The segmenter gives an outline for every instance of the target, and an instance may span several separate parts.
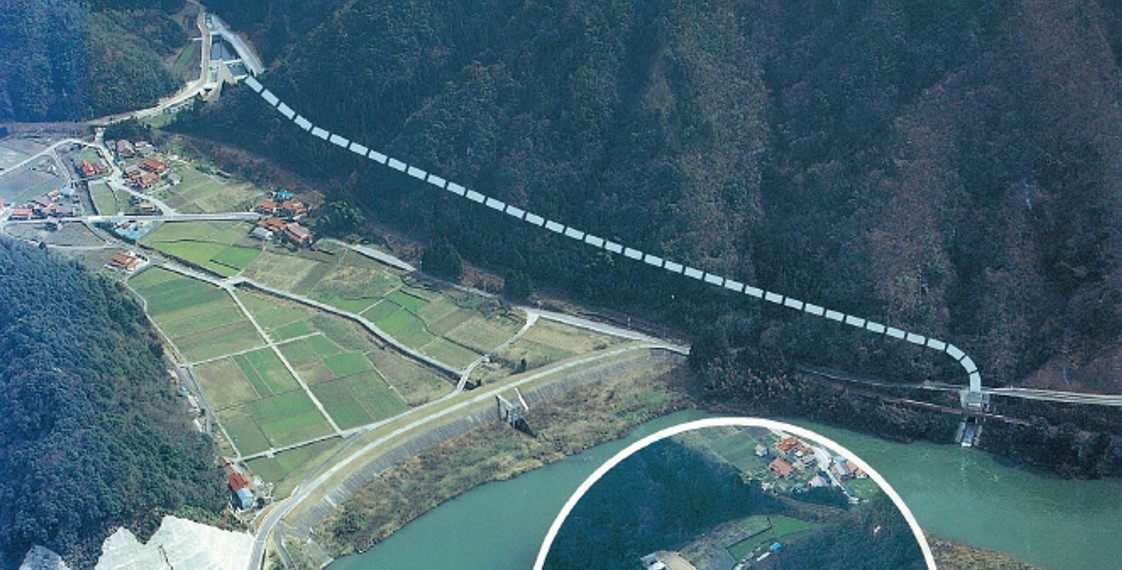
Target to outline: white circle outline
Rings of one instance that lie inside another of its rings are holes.
[[[665,428],[628,446],[599,467],[584,481],[567,501],[553,522],[541,546],[533,568],[537,570],[542,570],[546,557],[563,523],[577,503],[601,477],[629,456],[656,442],[684,432],[706,427],[761,427],[785,432],[814,441],[842,454],[870,476],[888,496],[903,515],[919,545],[928,569],[936,570],[933,554],[920,527],[913,514],[899,495],[881,475],[861,458],[831,439],[805,428],[781,422],[759,418],[735,417],[722,417],[696,420]]]

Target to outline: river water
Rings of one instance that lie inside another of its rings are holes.
[[[1122,568],[1122,480],[1069,481],[1003,464],[986,453],[957,446],[926,443],[902,444],[800,420],[787,420],[831,438],[860,456],[886,477],[912,509],[922,527],[937,534],[980,547],[1002,551],[1045,568],[1070,570]],[[345,557],[332,564],[329,570],[368,570],[428,568],[455,568],[465,570],[523,570],[531,567],[546,531],[568,497],[594,469],[628,444],[659,429],[709,415],[695,411],[682,411],[645,424],[628,438],[598,446],[560,462],[507,481],[486,484],[432,510],[364,554]]]

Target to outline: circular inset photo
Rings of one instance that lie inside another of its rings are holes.
[[[865,462],[835,442],[803,428],[770,420],[743,418],[716,418],[696,421],[665,429],[629,446],[595,471],[568,501],[549,530],[535,563],[535,569],[737,570],[742,569],[935,569],[931,551],[911,512],[888,483]]]

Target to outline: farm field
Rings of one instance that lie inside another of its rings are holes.
[[[116,215],[122,212],[128,212],[131,207],[129,203],[129,194],[113,190],[108,184],[102,183],[91,183],[89,186],[89,192],[95,208],[100,215]]]
[[[738,561],[759,545],[766,544],[779,540],[789,540],[792,536],[812,530],[820,526],[813,523],[780,515],[755,515],[736,522],[748,532],[756,534],[730,547],[729,551]]]
[[[259,293],[243,290],[237,295],[275,342],[287,341],[280,345],[282,352],[338,424],[344,429],[373,422],[396,414],[450,392],[453,385],[431,370],[398,354],[382,348],[379,342],[356,325],[342,318]]]
[[[12,172],[4,174],[0,179],[0,197],[11,203],[21,204],[46,193],[64,186],[67,182],[65,178],[50,173],[43,170],[48,166],[55,163],[48,158],[43,158]]]
[[[200,267],[222,276],[231,276],[236,274],[252,262],[261,252],[261,244],[246,236],[251,226],[245,223],[235,222],[174,222],[163,224],[140,240],[142,244]]]
[[[204,360],[264,345],[264,341],[230,297],[220,289],[160,268],[152,268],[133,276],[127,283],[146,300],[148,313],[189,362]]]
[[[303,390],[293,390],[288,392],[217,410],[216,414],[232,441],[242,455],[253,454],[267,449],[291,444],[332,433],[330,425]]]
[[[492,355],[488,364],[478,367],[473,374],[473,378],[486,381],[509,375],[519,371],[532,370],[574,356],[600,350],[622,343],[622,339],[542,318],[539,320],[520,337],[502,350]]]
[[[155,195],[177,211],[184,213],[214,213],[240,211],[247,211],[252,208],[255,201],[264,195],[264,191],[248,183],[238,182],[202,172],[190,166],[177,162],[171,162],[171,172],[179,177],[181,182],[176,185],[165,184],[156,191]]]
[[[19,225],[13,224],[6,226],[5,231],[11,235],[19,238],[39,241],[54,245],[87,246],[104,245],[105,242],[92,233],[86,226],[80,223],[64,223],[57,231],[47,231],[40,225],[21,224]]]
[[[291,493],[296,484],[342,446],[343,441],[339,439],[333,439],[312,444],[280,453],[272,457],[263,457],[249,461],[248,465],[252,472],[267,481],[276,485],[274,489],[274,495],[280,497],[286,496]]]
[[[525,320],[522,315],[501,305],[496,301],[456,289],[439,290],[437,285],[427,284],[345,248],[324,244],[325,251],[290,253],[272,246],[247,266],[242,275],[271,287],[303,295],[365,318],[387,334],[403,344],[454,368],[463,368],[501,344],[518,332]]]

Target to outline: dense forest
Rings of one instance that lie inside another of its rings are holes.
[[[988,386],[1025,382],[1041,387],[1118,392],[1117,374],[1067,374],[1066,370],[1097,369],[1119,355],[1122,320],[1122,137],[1122,3],[1093,0],[870,1],[578,2],[544,4],[489,0],[468,5],[448,0],[364,3],[216,0],[211,6],[250,36],[273,65],[267,85],[313,122],[491,195],[605,237],[785,294],[953,342],[977,360]],[[525,226],[482,207],[473,207],[315,140],[241,90],[176,127],[263,153],[323,184],[335,201],[358,204],[371,220],[390,225],[519,281],[565,292],[587,302],[628,309],[677,326],[692,338],[700,388],[715,401],[785,397],[778,385],[800,361],[906,382],[929,379],[964,383],[962,369],[943,355],[713,290]]]
[[[163,59],[173,55],[188,41],[187,29],[169,16],[184,8],[184,0],[153,2],[137,0],[9,0],[0,11],[0,121],[63,121],[97,117],[152,105],[160,97],[172,93],[181,84]]]
[[[50,253],[5,239],[0,244],[0,403],[0,568],[15,568],[31,546],[44,546],[61,554],[75,568],[91,568],[100,553],[101,542],[118,526],[125,525],[146,540],[165,513],[217,512],[225,505],[225,488],[219,471],[212,466],[214,451],[210,440],[191,428],[184,405],[168,382],[160,342],[137,303],[112,283]]]
[[[551,548],[544,567],[552,570],[573,569],[614,569],[639,567],[639,558],[654,551],[678,548],[717,524],[755,514],[774,513],[783,508],[777,500],[762,492],[757,481],[744,481],[735,468],[672,440],[666,439],[655,443],[630,456],[607,473],[589,489],[566,518]]]
[[[829,569],[834,570],[884,570],[923,569],[927,567],[917,540],[898,509],[885,494],[877,494],[866,503],[830,518],[823,526],[808,534],[798,537],[773,554],[763,567],[773,570]]]

